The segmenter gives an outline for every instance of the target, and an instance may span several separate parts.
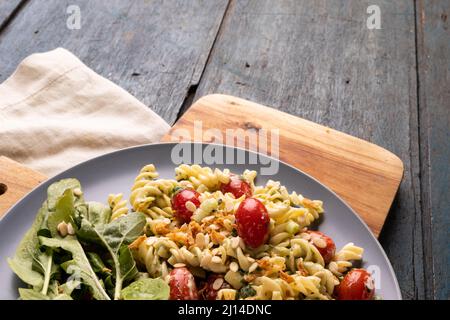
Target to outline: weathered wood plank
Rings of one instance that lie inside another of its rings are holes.
[[[203,68],[228,4],[228,0],[195,0],[191,1],[173,0],[164,1],[158,0],[120,1],[54,0],[48,1],[32,0],[19,13],[14,22],[5,29],[0,36],[0,81],[10,75],[21,60],[29,54],[50,50],[61,46],[70,50],[95,71],[121,86],[155,111],[170,123],[173,123],[191,85],[195,85]],[[66,12],[68,5],[78,5],[81,11],[81,30],[71,30],[65,25],[69,16]]]
[[[21,2],[25,2],[22,0],[0,0],[0,31],[9,18],[20,4]]]
[[[261,103],[348,133],[375,143],[397,154],[405,163],[405,175],[397,197],[380,238],[397,274],[405,298],[424,298],[423,262],[418,149],[417,98],[415,42],[415,19],[413,2],[407,0],[391,1],[329,0],[311,1],[250,1],[231,2],[197,92],[196,99],[208,93],[221,93],[230,94]],[[375,3],[381,8],[382,30],[370,30],[366,27],[367,7]]]
[[[419,95],[421,176],[423,211],[425,262],[427,293],[427,298],[442,299],[450,299],[450,241],[450,190],[449,186],[450,178],[450,64],[450,1],[430,1],[418,0],[417,5],[417,24],[419,71]]]

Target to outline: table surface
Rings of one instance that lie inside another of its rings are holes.
[[[33,53],[65,46],[95,71],[123,87],[172,125],[197,98],[210,93],[225,93],[251,100],[316,122],[370,141],[392,151],[401,158],[405,166],[404,178],[380,238],[396,272],[405,299],[450,299],[449,191],[450,59],[450,1],[406,0],[277,0],[140,0],[132,1],[110,0],[89,1],[85,0],[0,0],[0,81],[5,80],[23,58]],[[381,29],[369,29],[366,24],[369,5],[378,5],[381,12]],[[80,7],[81,29],[68,29],[68,5],[76,5]]]

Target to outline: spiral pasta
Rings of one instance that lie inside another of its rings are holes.
[[[110,194],[107,201],[111,209],[111,221],[112,221],[128,213],[128,209],[126,200],[123,200],[123,194],[119,193],[120,194]]]
[[[171,206],[171,201],[170,197],[171,193],[178,184],[175,180],[161,179],[156,180],[138,180],[133,187],[130,199],[130,203],[135,211],[144,213],[154,219],[161,217],[171,218],[173,214]]]
[[[184,164],[175,169],[176,176],[176,180],[186,180],[192,183],[193,187],[199,192],[210,191],[215,191],[219,188],[221,183],[228,183],[230,178],[230,173],[228,169],[222,171],[218,169],[213,170],[208,167],[202,167],[198,165],[193,165],[191,166]]]
[[[363,248],[356,246],[352,243],[348,243],[338,252],[336,254],[333,259],[333,260],[338,261],[346,261],[357,260],[361,260],[364,250]]]
[[[288,268],[294,273],[298,268],[298,259],[300,258],[306,261],[311,261],[317,263],[322,266],[324,266],[324,261],[322,256],[316,247],[312,244],[306,240],[301,238],[293,238],[284,244],[280,244],[272,249],[277,255],[281,256],[286,257]]]
[[[353,266],[352,261],[361,260],[364,250],[363,248],[356,246],[352,243],[348,243],[338,252],[336,254],[331,261],[328,266],[329,270],[336,276],[340,277],[348,270]]]
[[[303,263],[303,268],[307,271],[309,275],[317,277],[321,279],[321,290],[325,289],[324,290],[329,297],[333,294],[335,286],[339,285],[339,281],[337,277],[329,270],[323,267],[322,265],[308,261]]]
[[[270,219],[268,241],[257,248],[249,248],[237,233],[235,214],[246,195],[235,197],[230,193],[222,193],[220,185],[229,183],[232,175],[228,169],[222,170],[183,164],[175,169],[175,180],[167,179],[160,179],[155,167],[151,165],[144,166],[135,180],[129,201],[133,210],[145,213],[147,217],[147,233],[129,246],[138,264],[152,277],[167,277],[171,270],[178,265],[184,265],[199,274],[211,273],[221,274],[228,287],[218,289],[217,298],[222,300],[247,299],[333,299],[335,288],[340,282],[342,278],[352,267],[352,261],[362,259],[363,249],[350,243],[346,245],[331,258],[325,261],[319,249],[324,247],[316,238],[312,237],[307,229],[323,212],[323,203],[318,200],[310,200],[295,192],[290,192],[278,181],[269,180],[264,186],[255,185],[256,171],[245,170],[240,177],[250,186],[253,197],[259,200],[266,208]],[[171,197],[182,188],[193,189],[200,193],[197,204],[186,202],[186,207],[192,214],[189,223],[178,222],[172,208]],[[120,195],[110,195],[109,202],[115,218],[127,212],[126,204]]]

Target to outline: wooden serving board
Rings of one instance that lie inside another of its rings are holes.
[[[231,96],[214,94],[203,97],[193,104],[189,109],[163,138],[162,141],[180,141],[176,129],[182,129],[191,134],[192,139],[180,139],[208,142],[223,142],[219,137],[221,132],[224,137],[226,129],[239,129],[259,131],[275,129],[279,129],[279,158],[316,178],[340,195],[363,219],[369,226],[375,235],[378,236],[398,188],[403,174],[403,165],[400,159],[389,151],[370,143],[343,133],[291,115],[255,103]],[[15,203],[47,177],[5,157],[0,157],[0,217]],[[201,121],[203,132],[208,129],[217,129],[215,135],[194,137],[194,121]],[[255,150],[258,146],[239,137],[233,143],[245,143],[247,148]],[[272,142],[269,135],[269,147]]]
[[[398,188],[403,174],[403,163],[396,155],[374,144],[332,129],[253,102],[230,96],[216,94],[203,97],[191,106],[163,139],[163,141],[176,141],[185,140],[223,143],[226,129],[263,130],[279,129],[279,159],[309,174],[333,190],[347,202],[362,218],[368,225],[374,234],[378,237]],[[194,121],[201,121],[203,133],[209,129],[218,129],[216,134],[210,134],[194,137]],[[233,143],[245,143],[246,147],[254,150],[258,147],[239,136]],[[189,133],[190,137],[179,137],[180,133]]]
[[[4,156],[0,156],[0,217],[2,217],[4,213],[26,194],[43,181],[47,179],[45,175],[24,166]]]

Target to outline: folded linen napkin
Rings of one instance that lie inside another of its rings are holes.
[[[77,163],[107,152],[134,145],[156,142],[169,130],[169,124],[127,92],[90,69],[71,53],[64,49],[59,48],[49,52],[33,54],[22,61],[13,75],[0,85],[0,154],[13,159],[47,175],[51,176]]]

